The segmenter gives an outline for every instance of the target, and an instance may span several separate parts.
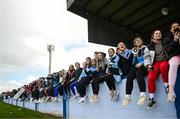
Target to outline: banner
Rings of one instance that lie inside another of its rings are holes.
[[[13,99],[17,100],[25,90],[24,88],[21,88],[15,95],[13,98]]]

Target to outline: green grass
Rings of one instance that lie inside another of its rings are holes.
[[[35,119],[39,118],[48,119],[56,119],[61,117],[57,117],[50,115],[38,112],[33,111],[28,109],[26,109],[12,105],[4,103],[5,102],[0,101],[0,118],[16,118],[20,119],[29,118],[34,118],[32,119],[36,118]]]

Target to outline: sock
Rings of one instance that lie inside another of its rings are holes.
[[[150,99],[153,99],[154,97],[154,93],[150,93],[149,96]]]
[[[128,94],[127,93],[125,97],[130,97],[132,96]]]
[[[146,93],[144,92],[140,92],[140,97],[145,96],[146,96]]]
[[[174,85],[169,85],[169,91],[168,89],[169,93],[174,93]]]

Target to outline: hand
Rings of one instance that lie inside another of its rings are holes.
[[[152,65],[148,65],[147,67],[148,71],[153,71],[154,69]]]
[[[123,52],[124,51],[118,50],[119,54],[122,54]]]
[[[180,32],[176,32],[174,35],[174,41],[177,42],[180,38]]]
[[[96,68],[97,72],[99,72],[99,67]]]
[[[107,64],[108,67],[112,67],[112,64]]]
[[[93,84],[91,83],[95,80],[91,80],[90,83]]]
[[[143,64],[139,63],[135,65],[136,68],[140,68],[142,65]]]

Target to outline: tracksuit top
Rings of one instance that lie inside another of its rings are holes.
[[[119,57],[116,55],[115,55],[111,58],[109,58],[109,63],[113,64],[111,65],[113,66],[106,68],[109,70],[107,72],[117,75],[120,75],[121,73],[121,72],[118,65]]]
[[[92,69],[92,67],[86,67],[86,68],[82,70],[80,77],[80,79],[84,78],[85,77],[89,77],[89,73]]]
[[[118,54],[119,58],[118,65],[122,72],[122,75],[126,76],[129,72],[131,68],[132,64],[133,56],[132,51],[129,49],[124,49],[126,50],[122,53],[120,53]]]
[[[144,63],[144,51],[145,47],[141,47],[143,48],[140,48],[138,53],[137,56],[134,56],[133,59],[132,65],[135,65],[139,63],[143,65]]]

